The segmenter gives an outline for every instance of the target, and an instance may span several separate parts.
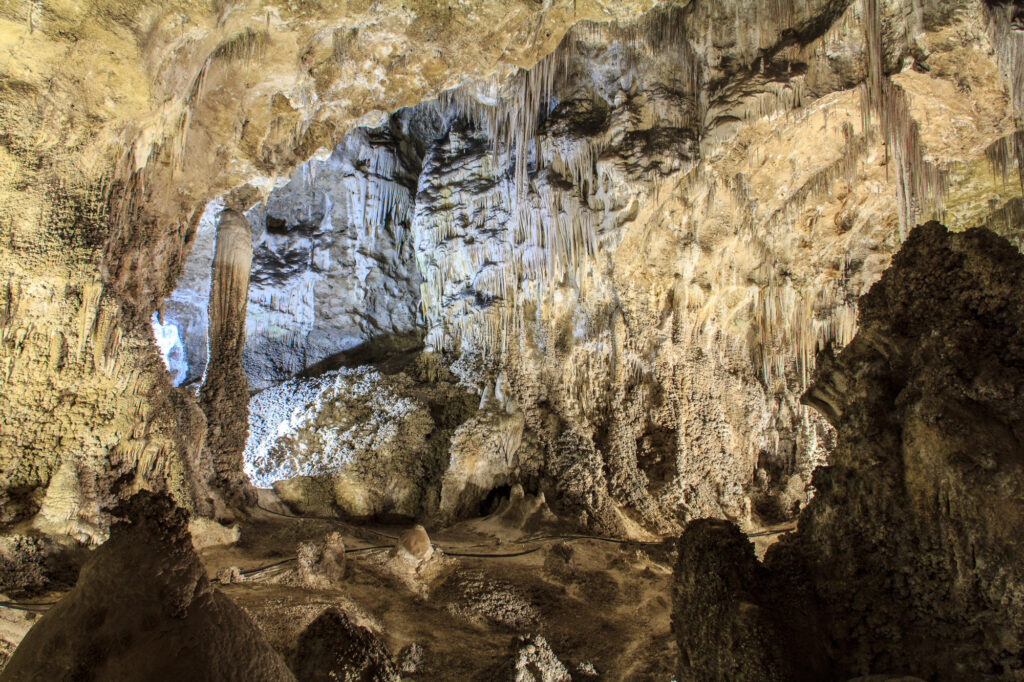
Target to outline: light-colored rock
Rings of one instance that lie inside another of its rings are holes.
[[[217,580],[221,585],[245,582],[245,577],[238,567],[232,566],[219,569],[216,575]]]
[[[753,526],[794,513],[814,467],[826,460],[835,436],[826,423],[799,404],[818,346],[847,343],[855,331],[856,299],[876,280],[912,224],[942,212],[953,230],[988,223],[1016,240],[1023,206],[1018,183],[1002,181],[1018,169],[1013,105],[1021,108],[1024,45],[1012,15],[971,0],[669,3],[645,17],[653,2],[500,3],[476,0],[447,11],[430,2],[310,3],[270,9],[254,1],[171,10],[112,7],[108,0],[27,15],[19,6],[1,19],[0,48],[9,52],[0,109],[5,135],[0,224],[0,329],[2,517],[9,522],[40,514],[46,528],[101,540],[107,529],[100,499],[147,487],[170,490],[183,504],[208,515],[220,504],[208,480],[243,489],[241,476],[209,453],[225,452],[213,409],[209,434],[190,394],[175,390],[154,346],[152,314],[165,307],[161,337],[173,352],[176,328],[191,379],[199,377],[202,318],[174,323],[175,308],[201,300],[210,235],[201,218],[216,197],[233,210],[251,209],[258,266],[266,278],[251,290],[246,367],[263,383],[377,334],[420,334],[477,388],[486,410],[522,415],[517,479],[544,482],[569,512],[608,532],[678,529],[681,521],[710,514]],[[358,513],[439,509],[446,451],[431,441],[428,471],[401,471],[399,489],[363,496],[369,476],[339,477],[320,498]],[[471,505],[456,471],[447,484],[463,510]],[[384,226],[376,243],[354,229]],[[172,294],[184,271],[186,285],[180,305]],[[488,460],[464,449],[456,461]],[[126,473],[133,485],[113,490]]]
[[[544,637],[539,635],[529,635],[519,638],[513,643],[516,650],[512,665],[513,671],[510,681],[515,682],[570,682],[572,678],[567,667],[559,660]]]
[[[325,589],[339,586],[345,574],[345,542],[339,533],[333,531],[318,543],[301,543],[298,548],[298,580],[307,587],[315,589]]]
[[[420,525],[416,525],[402,532],[394,548],[395,555],[412,564],[418,564],[430,559],[434,552],[434,548],[424,527]]]
[[[192,517],[189,522],[189,530],[192,540],[193,548],[197,551],[210,547],[223,546],[229,546],[237,543],[241,535],[241,527],[237,524],[227,526],[210,519],[199,517]]]

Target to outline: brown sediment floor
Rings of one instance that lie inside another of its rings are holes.
[[[333,605],[348,611],[359,623],[379,633],[398,662],[402,649],[415,643],[424,649],[423,664],[415,673],[402,673],[407,679],[452,680],[489,679],[508,660],[516,634],[541,634],[573,674],[588,663],[606,680],[672,679],[676,654],[670,631],[671,559],[660,545],[622,544],[584,538],[559,540],[551,529],[533,535],[545,539],[530,541],[530,536],[490,518],[466,522],[433,533],[436,567],[421,569],[418,576],[397,566],[389,548],[352,552],[357,548],[392,544],[404,527],[356,527],[323,520],[300,520],[268,516],[245,524],[236,546],[205,549],[200,555],[212,579],[220,569],[233,566],[245,571],[294,557],[297,543],[320,540],[329,532],[342,531],[348,549],[345,581],[335,589],[311,590],[295,582],[292,562],[247,576],[243,583],[223,585],[221,589],[251,614],[275,647],[287,656],[304,628],[325,609]],[[511,556],[469,557],[455,554],[519,555]]]

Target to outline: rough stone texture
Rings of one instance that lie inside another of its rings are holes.
[[[493,488],[517,481],[559,493],[551,499],[594,529],[615,533],[673,529],[687,519],[711,515],[750,525],[793,517],[808,500],[810,474],[834,446],[834,434],[822,418],[799,403],[819,346],[847,343],[855,331],[856,299],[879,276],[913,219],[943,210],[954,227],[1003,221],[1010,236],[1020,231],[1004,214],[1018,188],[998,177],[1019,164],[1005,111],[1011,97],[997,89],[1003,46],[989,51],[983,7],[953,2],[923,3],[906,12],[902,4],[814,2],[799,7],[725,4],[666,7],[627,27],[582,23],[534,70],[494,82],[476,81],[389,119],[379,130],[354,132],[331,158],[359,159],[367,138],[386,140],[380,152],[389,173],[419,174],[412,208],[404,180],[392,196],[395,212],[411,217],[410,237],[422,286],[411,302],[423,307],[427,348],[439,351],[481,399],[481,412],[454,432],[439,507],[448,518],[472,514]],[[314,192],[288,204],[292,224],[323,210]],[[365,180],[336,177],[321,184],[342,196]],[[305,169],[292,183],[321,181]],[[393,267],[410,267],[397,253]],[[733,25],[757,27],[753,35]]]
[[[247,473],[258,486],[273,486],[282,500],[308,513],[333,514],[339,511],[349,516],[364,517],[394,514],[410,517],[438,511],[442,475],[448,464],[448,446],[455,428],[474,411],[470,397],[432,356],[412,355],[403,360],[400,372],[386,365],[345,367],[311,378],[298,378],[255,395],[251,403],[249,437],[245,456]]]
[[[336,532],[332,532],[319,543],[301,543],[298,548],[298,567],[297,576],[299,581],[307,587],[315,589],[323,589],[338,586],[344,578],[345,572],[345,544],[340,534]]]
[[[399,669],[401,673],[412,674],[417,672],[423,664],[425,654],[423,647],[414,642],[403,648],[399,655]]]
[[[98,549],[82,571],[77,585],[33,625],[6,666],[0,680],[263,680],[270,682],[295,679],[246,614],[230,600],[212,588],[189,540],[187,513],[176,507],[166,494],[140,493],[116,510],[114,515],[128,519],[113,527],[110,540]]]
[[[512,671],[508,678],[509,682],[571,682],[572,678],[567,668],[557,657],[544,637],[539,635],[528,635],[516,638],[513,643],[514,655],[511,664]]]
[[[435,95],[467,74],[482,77],[532,63],[556,44],[570,24],[580,18],[627,18],[652,6],[652,0],[637,0],[608,7],[594,0],[580,0],[572,7],[476,0],[451,11],[430,0],[331,3],[180,0],[162,4],[88,0],[81,2],[4,3],[0,10],[0,243],[0,415],[0,517],[5,523],[37,516],[58,471],[65,477],[47,512],[36,517],[41,527],[102,541],[109,519],[101,511],[121,474],[135,472],[139,486],[170,491],[180,503],[204,513],[212,512],[200,448],[203,438],[202,417],[190,395],[175,391],[154,346],[151,317],[175,286],[208,201],[248,182],[265,197],[274,185],[322,149],[330,151],[357,122],[375,127],[387,113]]]
[[[414,260],[409,222],[423,150],[422,141],[436,137],[437,116],[430,108],[398,111],[381,129],[360,128],[347,135],[326,160],[305,163],[287,185],[271,193],[264,207],[250,213],[256,241],[243,364],[254,389],[281,381],[323,360],[362,344],[405,346],[417,344],[422,328],[419,300],[420,276]]]
[[[673,628],[679,647],[679,681],[741,681],[820,680],[823,669],[814,656],[797,658],[790,642],[784,641],[781,635],[794,616],[806,618],[799,608],[780,608],[784,600],[775,598],[764,568],[756,558],[753,546],[732,522],[707,519],[692,522],[680,538],[675,573]]]
[[[778,677],[792,680],[808,669],[812,679],[846,679],[859,675],[914,675],[933,680],[1019,679],[1024,672],[1024,642],[1020,639],[1024,580],[1018,539],[1024,519],[1021,437],[1024,429],[1024,301],[1019,284],[1024,273],[1024,256],[1008,242],[983,229],[954,234],[935,222],[915,229],[880,280],[860,301],[860,327],[854,340],[836,356],[824,354],[806,399],[835,424],[839,441],[831,462],[814,473],[815,497],[801,514],[798,529],[768,550],[763,568],[735,530],[708,522],[691,525],[681,541],[674,627],[687,664],[706,671],[705,678],[731,678],[741,661],[751,663],[743,679],[765,679],[750,670],[780,658],[806,668],[790,671],[776,668]],[[735,633],[740,626],[750,645],[719,658],[706,655]],[[702,612],[724,617],[701,620]]]
[[[215,256],[213,261],[209,301],[209,360],[200,394],[200,404],[207,418],[206,447],[209,451],[215,477],[214,481],[230,502],[240,507],[255,503],[255,493],[243,472],[243,455],[248,423],[248,382],[241,365],[241,353],[245,338],[246,303],[252,252],[249,226],[243,215],[232,209],[225,209],[218,218]]]
[[[500,389],[525,422],[517,471],[489,478],[549,479],[569,508],[580,508],[594,527],[622,533],[634,517],[649,527],[669,529],[685,519],[713,515],[751,524],[793,516],[807,500],[811,470],[826,458],[835,438],[825,421],[799,404],[819,345],[848,342],[855,330],[856,299],[880,275],[911,217],[937,210],[941,200],[956,226],[970,227],[1017,192],[991,173],[984,149],[1012,129],[1004,117],[1007,96],[992,89],[998,69],[996,56],[977,47],[987,40],[980,6],[925,2],[912,11],[892,2],[870,13],[861,4],[816,2],[797,6],[717,3],[658,11],[628,32],[585,24],[573,31],[554,56],[514,83],[503,105],[489,109],[479,87],[468,85],[452,96],[458,116],[425,155],[413,222],[430,347],[477,358],[481,394]],[[974,98],[987,91],[1004,105],[960,109],[954,87]],[[928,155],[885,164],[884,140]],[[875,71],[886,89],[873,100],[853,85]],[[546,99],[548,110],[531,125],[529,108],[515,97]],[[463,467],[451,471],[449,487],[472,474]],[[475,446],[477,458],[486,461],[496,448]],[[944,197],[935,185],[942,172],[948,180]],[[878,107],[893,109],[879,125]],[[878,32],[880,52],[867,49]]]
[[[344,612],[331,607],[323,612],[300,636],[297,650],[291,659],[296,678],[301,682],[331,682],[338,680],[357,682],[398,682],[400,676],[384,645],[376,635],[353,622]]]
[[[515,481],[523,473],[519,465],[519,454],[524,424],[522,416],[518,411],[510,414],[503,410],[483,409],[458,427],[452,435],[447,468],[441,483],[440,511],[450,518],[477,514],[480,504],[491,490]]]
[[[524,420],[517,468],[489,477],[517,479],[530,490],[557,491],[562,470],[598,486],[591,495],[567,491],[566,501],[591,527],[616,532],[677,529],[689,518],[720,515],[750,525],[791,516],[807,500],[810,471],[826,457],[835,437],[823,419],[799,405],[818,345],[848,342],[855,332],[856,298],[876,280],[912,224],[940,213],[954,230],[989,223],[1015,235],[1020,183],[1002,181],[1022,164],[1013,108],[1021,109],[1024,38],[1011,3],[958,0],[704,1],[666,4],[645,17],[653,2],[471,2],[446,8],[431,2],[174,3],[158,8],[94,0],[73,6],[0,8],[0,49],[5,50],[0,116],[3,125],[0,314],[0,371],[8,388],[0,398],[0,488],[6,522],[35,517],[38,527],[102,540],[105,504],[121,474],[134,472],[138,486],[170,490],[185,505],[207,514],[212,508],[203,422],[187,392],[175,391],[154,350],[150,320],[183,272],[205,208],[218,195],[235,210],[269,202],[253,213],[266,287],[257,287],[248,367],[264,382],[361,339],[403,330],[422,312],[426,343],[466,367],[482,398],[502,384],[503,410]],[[346,263],[361,264],[369,282],[342,285],[366,294],[358,302],[331,288]],[[319,197],[364,187],[373,213],[341,200],[336,216]],[[383,226],[380,243],[352,239],[353,227]],[[314,156],[276,205],[272,189]],[[321,194],[299,190],[322,167],[329,176]],[[425,497],[440,495],[440,475],[419,479]],[[324,227],[328,214],[346,225],[336,234]]]
[[[434,549],[426,530],[422,525],[416,525],[401,534],[395,546],[395,554],[412,563],[417,564],[430,559],[433,554]]]
[[[861,301],[860,330],[854,342],[833,360],[824,363],[806,399],[824,412],[839,431],[839,445],[829,466],[815,473],[816,497],[803,516],[796,536],[769,552],[768,566],[801,566],[823,602],[831,636],[840,642],[839,663],[852,673],[903,671],[930,679],[956,679],[994,675],[1012,679],[1024,672],[1024,643],[1021,639],[1024,574],[1016,542],[1024,523],[1024,470],[1020,443],[1024,427],[1024,300],[1018,287],[1024,272],[1024,257],[1006,241],[980,229],[952,235],[933,222],[914,231],[881,280]]]

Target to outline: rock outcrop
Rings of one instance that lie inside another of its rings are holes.
[[[270,200],[281,238],[322,250],[347,239],[386,261],[365,271],[397,311],[422,310],[411,328],[480,398],[480,411],[454,432],[441,485],[440,511],[450,519],[473,514],[493,489],[518,482],[596,531],[619,533],[677,528],[688,519],[716,515],[751,526],[793,517],[810,498],[810,471],[826,460],[836,436],[823,417],[801,405],[818,347],[847,344],[856,330],[856,301],[879,276],[914,220],[942,213],[955,229],[998,222],[1009,237],[1020,233],[1012,211],[1018,187],[1005,179],[1019,164],[1013,123],[1005,114],[1013,96],[997,87],[1019,36],[995,33],[985,6],[937,1],[909,8],[900,3],[813,2],[801,6],[722,3],[665,6],[630,24],[579,23],[536,68],[494,81],[473,81],[389,118],[380,128],[352,132],[327,161],[313,161]],[[300,332],[279,357],[319,356],[316,330]],[[336,297],[320,284],[294,300],[312,310],[331,310]],[[371,297],[344,305],[397,329]],[[376,251],[360,225],[377,222],[383,251]],[[306,274],[279,283],[278,290],[304,286]],[[331,236],[324,229],[327,203],[334,207]],[[316,312],[314,326],[334,323]],[[381,169],[367,176],[358,161]]]
[[[331,682],[335,680],[358,680],[362,682],[398,682],[400,675],[385,646],[375,634],[355,623],[342,611],[332,608],[323,612],[300,636],[297,650],[292,658],[292,666],[299,682]]]
[[[702,655],[730,637],[737,626],[766,612],[776,620],[742,631],[751,638],[748,672],[770,657],[805,666],[813,679],[840,679],[869,674],[910,674],[934,680],[1017,679],[1024,670],[1024,643],[1020,638],[1024,576],[1018,539],[1024,523],[1024,454],[1020,441],[1024,430],[1024,298],[1019,287],[1024,271],[1024,257],[1012,244],[983,229],[954,235],[935,222],[915,228],[883,277],[861,300],[858,336],[836,356],[825,355],[805,399],[827,416],[838,432],[838,445],[829,464],[814,473],[815,498],[801,514],[798,530],[769,549],[762,568],[735,532],[719,528],[716,538],[705,532],[708,526],[692,526],[681,539],[675,627],[682,648],[709,673],[683,679],[730,678],[734,659]],[[718,592],[694,590],[694,584],[720,584]],[[707,613],[728,608],[725,618],[703,620]],[[800,679],[799,671],[779,671],[779,679]],[[725,562],[730,568],[719,573],[712,570]],[[766,679],[750,671],[743,679]]]
[[[187,515],[165,494],[139,493],[113,513],[124,520],[113,527],[110,540],[98,549],[82,570],[77,585],[34,624],[9,661],[0,680],[224,680],[280,682],[295,679],[243,610],[211,586],[190,542]]]
[[[456,428],[474,412],[473,399],[448,371],[429,356],[408,353],[400,363],[400,367],[361,365],[330,370],[316,377],[297,378],[257,394],[251,401],[245,469],[252,481],[264,488],[273,485],[280,498],[305,513],[323,515],[342,514],[355,517],[372,517],[390,514],[410,517],[437,512],[445,469],[448,465],[448,445]]]
[[[312,589],[326,589],[339,586],[345,575],[345,542],[339,533],[333,532],[325,537],[323,541],[316,543],[301,543],[298,548],[298,561],[297,576],[300,583]]]

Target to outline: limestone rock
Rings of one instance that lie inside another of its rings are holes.
[[[1023,478],[1018,434],[1024,430],[1024,337],[1024,297],[1018,285],[1024,275],[1024,256],[1007,241],[984,229],[954,234],[935,222],[915,228],[880,280],[860,301],[860,327],[854,340],[838,354],[822,353],[814,384],[804,397],[837,427],[839,443],[830,464],[814,472],[815,497],[802,512],[797,529],[768,549],[763,566],[754,559],[752,547],[735,528],[712,521],[692,522],[680,540],[673,625],[681,650],[681,679],[846,679],[901,671],[930,680],[1016,679],[1024,668],[1024,645],[1020,638],[1024,574],[1016,538],[1024,527]]]
[[[331,682],[335,680],[358,680],[368,682],[397,682],[400,678],[397,668],[380,639],[370,631],[354,623],[344,612],[333,607],[324,611],[300,636],[297,649],[291,659],[296,678],[301,682]]]
[[[239,583],[244,582],[245,577],[238,567],[233,566],[219,569],[216,576],[218,582],[223,585],[226,584]]]
[[[452,437],[449,453],[449,464],[442,480],[440,511],[451,519],[473,514],[488,492],[513,480],[518,464],[518,455],[524,424],[522,415],[482,410],[457,428]]]
[[[283,681],[294,679],[284,663],[242,609],[211,587],[190,543],[186,514],[164,494],[139,493],[114,513],[126,520],[113,527],[111,539],[96,550],[81,572],[77,585],[34,625],[14,653],[0,678],[5,680],[93,678],[127,680],[169,680],[198,679]]]
[[[200,394],[200,402],[207,419],[206,446],[209,450],[216,483],[230,503],[238,507],[251,506],[257,499],[251,484],[242,473],[243,457],[248,417],[248,383],[239,359],[245,341],[246,294],[249,284],[252,250],[248,224],[239,212],[226,208],[218,218],[216,246],[212,269],[209,304],[209,357]]]
[[[411,563],[417,564],[430,559],[434,552],[434,548],[424,527],[420,525],[416,525],[402,532],[395,546],[394,554]]]
[[[570,682],[572,678],[567,667],[559,660],[544,637],[539,635],[527,635],[516,638],[513,643],[514,656],[512,662],[512,672],[509,678],[510,682]]]
[[[261,486],[273,485],[279,498],[305,514],[326,515],[340,513],[363,518],[392,513],[410,518],[437,512],[452,433],[473,414],[473,398],[457,384],[452,374],[428,353],[401,354],[396,362],[338,368],[315,377],[298,378],[255,395],[251,401],[249,437],[245,455],[247,474]]]
[[[815,498],[802,515],[798,531],[767,552],[767,563],[773,570],[805,575],[822,601],[830,638],[843,644],[838,663],[849,675],[901,670],[934,680],[1017,674],[1024,669],[1024,642],[1020,638],[1024,575],[1015,544],[1010,541],[1024,526],[1018,432],[1024,427],[1024,406],[1019,389],[1024,377],[1024,298],[1016,284],[1024,273],[1024,257],[1011,244],[982,229],[954,235],[934,222],[915,229],[880,280],[861,301],[860,329],[853,343],[835,357],[825,359],[806,398],[837,426],[840,443],[830,464],[814,474]]]
[[[752,545],[732,523],[711,519],[691,522],[679,540],[674,594],[673,629],[680,648],[679,679],[683,681],[779,681],[796,679],[794,672],[802,667],[813,669],[809,661],[799,661],[789,658],[790,651],[782,649],[774,605],[766,591],[767,582]],[[810,673],[800,679],[815,679]]]
[[[226,526],[210,519],[196,517],[189,520],[189,530],[193,546],[196,551],[211,547],[232,545],[238,542],[241,535],[241,527],[237,524]]]
[[[5,132],[0,191],[0,376],[0,519],[99,542],[106,536],[109,503],[130,493],[115,484],[126,473],[207,516],[221,504],[208,485],[214,479],[239,507],[254,501],[237,462],[245,392],[236,362],[262,387],[361,347],[406,350],[420,342],[467,369],[487,410],[519,415],[524,423],[515,467],[481,467],[482,477],[554,492],[561,473],[581,474],[549,500],[603,533],[673,532],[694,517],[720,516],[750,527],[792,517],[806,501],[811,471],[827,459],[836,435],[825,420],[799,403],[821,346],[848,343],[856,331],[857,298],[876,281],[912,225],[940,213],[955,231],[985,223],[1018,241],[1021,210],[1019,133],[1024,48],[1015,3],[960,0],[606,2],[540,3],[472,0],[448,12],[430,2],[293,3],[273,9],[254,2],[204,4],[183,12],[94,0],[56,9],[21,2],[6,13],[4,34],[18,54],[5,68],[0,114]],[[246,297],[245,344],[232,350],[230,377],[203,341],[218,321],[204,313],[217,214],[248,216],[257,269]],[[297,480],[295,500],[314,497],[325,512],[428,514],[437,511],[453,424],[427,437],[429,456],[380,499],[357,495],[371,476],[344,477],[310,491]],[[188,384],[212,362],[204,416],[180,383],[183,357]],[[474,491],[456,478],[448,484],[455,507],[470,509]],[[174,373],[160,362],[155,329]]]
[[[345,545],[340,533],[332,532],[319,543],[301,543],[298,548],[298,578],[301,583],[313,589],[324,589],[340,585],[345,573]]]
[[[399,664],[399,670],[401,673],[412,674],[418,672],[424,661],[424,651],[423,647],[416,643],[411,643],[402,649],[398,656]]]

